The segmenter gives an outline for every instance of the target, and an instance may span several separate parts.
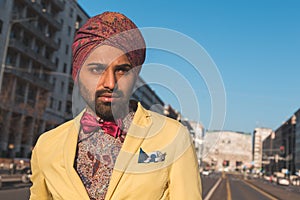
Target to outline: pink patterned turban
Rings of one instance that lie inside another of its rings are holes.
[[[136,25],[128,18],[122,14],[114,12],[105,12],[101,14],[93,17],[88,20],[78,31],[76,35],[72,46],[73,62],[73,67],[72,76],[74,81],[76,82],[76,78],[81,67],[88,56],[92,50],[96,47],[100,45],[107,45],[115,47],[123,51],[127,56],[130,62],[134,66],[138,66],[142,65],[145,59],[146,47],[145,42],[141,33],[138,29]]]

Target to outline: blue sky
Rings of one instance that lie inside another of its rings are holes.
[[[296,111],[300,108],[300,1],[296,0],[241,0],[215,1],[194,0],[178,1],[154,0],[150,1],[132,0],[105,1],[99,0],[77,0],[83,9],[91,16],[107,11],[115,11],[123,13],[130,18],[140,27],[159,27],[171,29],[186,35],[194,40],[204,48],[216,65],[223,80],[226,93],[226,118],[223,129],[237,131],[252,132],[255,127],[268,127],[275,130]],[[149,50],[147,56],[146,63],[159,63],[170,66],[187,78],[193,86],[199,100],[200,118],[194,112],[192,107],[182,114],[189,119],[201,121],[205,127],[209,127],[211,113],[210,96],[204,81],[198,77],[193,77],[193,73],[188,63],[164,52]],[[162,88],[152,85],[154,89],[166,104],[170,104],[180,111],[179,99]],[[152,76],[142,72],[142,77],[147,81],[151,81]],[[155,75],[165,79],[165,74],[156,73]],[[189,104],[188,100],[184,100],[183,104]]]

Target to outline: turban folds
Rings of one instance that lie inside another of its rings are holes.
[[[138,66],[142,65],[145,59],[145,55],[146,51],[145,42],[141,33],[135,24],[128,18],[122,14],[114,12],[105,12],[101,14],[91,18],[77,31],[72,47],[73,63],[72,62],[73,67],[72,76],[75,82],[79,71],[88,56],[93,49],[100,45],[107,45],[115,47],[123,51],[127,55],[128,59],[133,66]]]

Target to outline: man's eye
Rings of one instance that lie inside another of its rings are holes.
[[[98,74],[100,74],[105,70],[99,67],[94,67],[96,68],[92,68],[89,70],[93,73]]]
[[[117,71],[118,73],[122,73],[124,74],[129,71],[125,69],[118,69]]]
[[[128,67],[121,67],[117,69],[116,70],[117,73],[122,75],[127,74],[130,70],[132,68]]]

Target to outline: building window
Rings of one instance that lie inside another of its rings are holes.
[[[70,8],[70,11],[69,16],[72,17],[73,17],[73,12],[74,12],[73,8]]]
[[[243,164],[243,162],[241,161],[236,161],[236,166],[237,168],[242,166]]]
[[[35,77],[39,78],[40,74],[40,69],[37,63],[33,63],[32,66],[32,72]]]
[[[49,72],[46,70],[42,70],[42,68],[40,72],[41,76],[40,76],[44,81],[48,81],[50,76],[49,77]]]
[[[230,161],[228,160],[223,160],[223,164],[222,162],[223,167],[228,167],[230,165]]]
[[[38,29],[43,33],[44,33],[46,29],[46,25],[44,24],[47,24],[43,21],[39,20],[38,23]]]
[[[61,111],[62,106],[62,102],[60,100],[58,103],[58,111]]]
[[[14,52],[9,52],[6,58],[6,65],[16,66],[14,65],[16,65],[17,56],[16,58],[16,53]]]
[[[73,82],[70,81],[68,85],[68,94],[71,95],[72,95],[73,89]]]
[[[62,81],[61,84],[61,92],[65,91],[64,90],[65,83]]]
[[[59,63],[59,60],[56,56],[55,62],[55,66],[58,67]]]
[[[53,109],[54,107],[54,99],[52,97],[50,98],[49,107]]]
[[[80,27],[80,23],[81,25],[82,20],[80,16],[77,16],[77,18],[75,24],[75,28],[77,31]]]
[[[37,88],[30,86],[28,92],[28,99],[31,100],[35,101],[36,100]]]
[[[71,28],[72,27],[68,26],[68,35],[71,36]]]
[[[67,71],[67,64],[65,62],[63,68],[63,73],[66,73]]]
[[[47,8],[48,6],[46,2],[45,1],[41,1],[42,11],[43,12],[47,12]]]
[[[25,34],[23,38],[23,44],[27,47],[29,47],[31,43],[31,39],[32,37],[27,34]]]
[[[22,41],[23,35],[21,38],[21,32],[19,28],[17,26],[13,25],[12,28],[9,38],[10,36],[10,39],[16,39],[20,41]]]
[[[52,58],[53,52],[49,49],[51,48],[46,48],[45,51],[45,56],[46,58],[51,60]]]
[[[22,81],[23,80],[18,80],[16,90],[15,103],[17,104],[24,103],[25,96],[26,90],[26,84],[27,86],[26,82]]]
[[[75,29],[78,30],[80,28],[80,24],[77,20],[75,23]]]
[[[41,54],[42,50],[42,46],[41,42],[38,41],[37,40],[34,48],[34,52],[38,54]]]
[[[1,20],[0,20],[0,35],[2,32],[3,21]]]
[[[26,84],[27,86],[26,82],[22,81],[23,80],[18,80],[17,89],[17,94],[20,95],[25,96],[26,88]]]
[[[52,85],[55,86],[56,80],[56,78],[54,76],[52,80]]]
[[[28,89],[28,97],[27,101],[29,102],[27,102],[30,106],[34,107],[35,105],[36,97],[37,93],[37,89],[34,87],[30,86]]]
[[[66,104],[66,113],[68,114],[72,114],[72,102],[68,101]]]
[[[24,69],[21,71],[23,72],[28,72],[29,68],[30,62],[29,58],[25,57],[21,57],[20,64],[20,68]]]
[[[68,54],[69,49],[69,45],[66,45],[65,54]]]

